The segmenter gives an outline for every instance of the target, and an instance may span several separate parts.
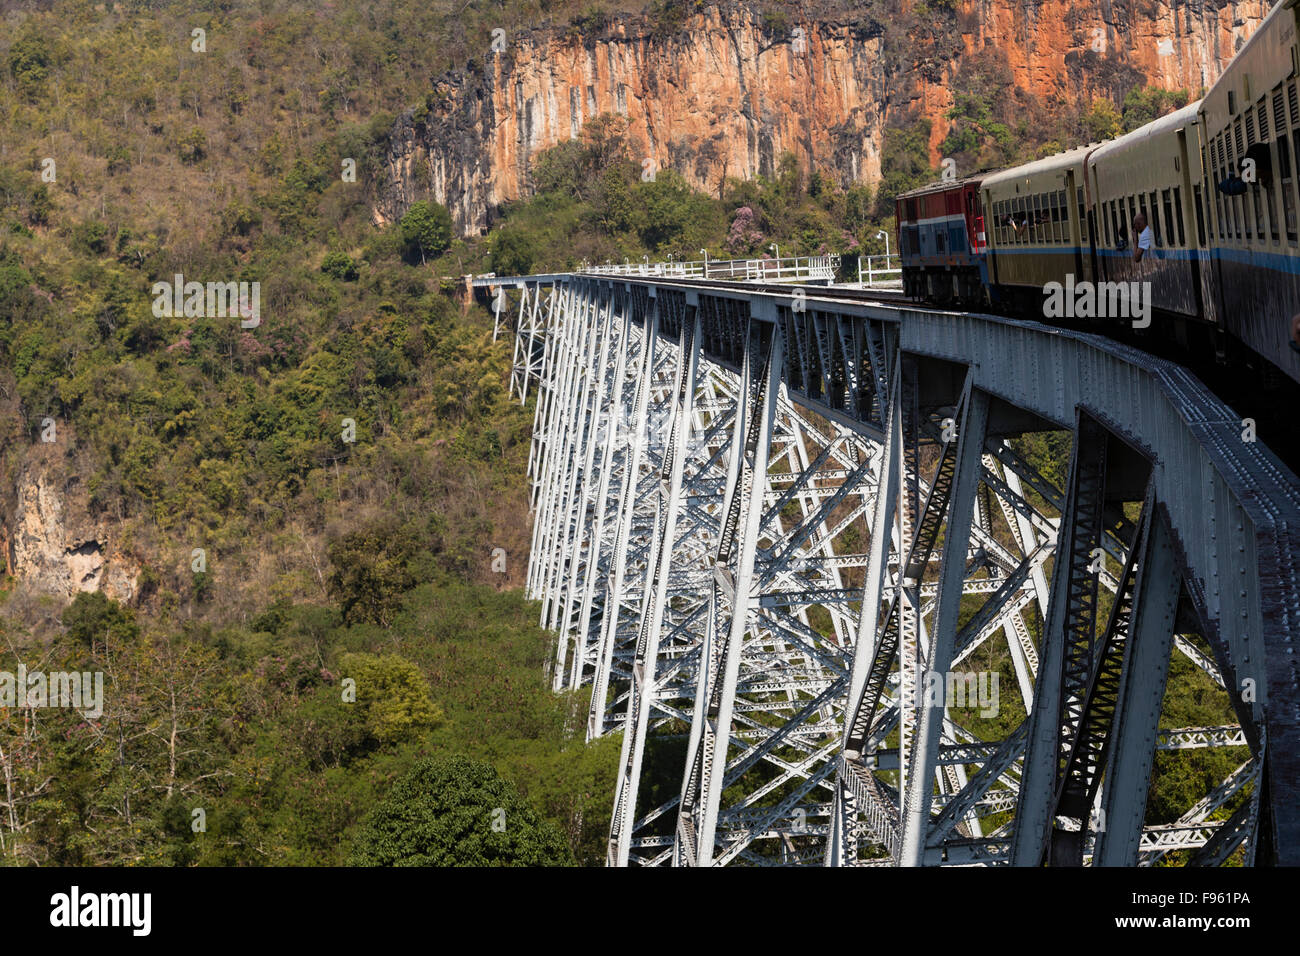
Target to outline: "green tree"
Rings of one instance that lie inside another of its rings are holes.
[[[109,644],[117,646],[134,641],[140,635],[133,612],[99,592],[80,592],[73,601],[62,613],[61,620],[67,631],[68,636],[76,642],[87,647]]]
[[[359,276],[359,270],[356,262],[344,252],[336,251],[326,254],[322,262],[321,269],[322,273],[340,281],[354,282]]]
[[[431,699],[429,683],[416,665],[397,654],[379,655],[364,653],[345,654],[340,661],[341,675],[356,681],[356,703],[363,711],[370,733],[382,744],[395,743],[441,722],[443,715],[441,710]]]
[[[347,534],[329,544],[328,555],[333,568],[328,584],[329,593],[341,606],[345,623],[367,621],[386,626],[391,624],[401,596],[429,575],[428,554],[414,528],[400,526],[394,519],[383,519],[370,526]]]
[[[501,778],[492,766],[459,755],[444,759],[426,758],[394,786],[361,827],[349,863],[360,866],[538,866],[573,865],[573,858],[560,832],[521,799],[515,788]]]
[[[498,230],[493,239],[490,263],[494,273],[503,276],[520,276],[530,274],[537,252],[534,237],[522,228],[511,226],[506,226]]]
[[[1109,99],[1099,98],[1093,102],[1083,119],[1083,124],[1091,141],[1100,142],[1115,138],[1123,132],[1122,116]]]
[[[1184,90],[1166,90],[1150,88],[1136,88],[1128,91],[1122,104],[1123,126],[1126,132],[1134,130],[1170,112],[1186,105],[1188,101],[1188,92]]]
[[[414,203],[400,221],[402,238],[409,248],[419,251],[422,263],[426,263],[426,256],[437,256],[450,247],[452,235],[452,221],[447,208],[438,203],[422,200]]]
[[[17,83],[30,93],[40,87],[48,76],[53,57],[47,39],[34,31],[29,31],[23,36],[14,41],[9,50],[8,63],[12,75]]]

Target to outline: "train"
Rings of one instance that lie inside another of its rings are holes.
[[[1268,377],[1285,376],[1288,386],[1300,383],[1300,103],[1299,4],[1284,0],[1274,7],[1204,97],[1113,140],[1081,146],[1013,168],[935,183],[896,196],[897,229],[905,295],[935,304],[983,307],[1107,328],[1143,329],[1194,355],[1212,348],[1219,362],[1244,355]]]

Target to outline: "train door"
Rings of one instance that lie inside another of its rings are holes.
[[[990,287],[998,285],[998,250],[996,220],[994,213],[994,201],[987,190],[982,190],[985,222],[994,224],[994,228],[989,228],[986,234],[991,241],[986,244],[986,254],[984,258],[984,263],[987,270],[985,281]]]
[[[1067,217],[1071,224],[1070,243],[1073,249],[1074,267],[1074,273],[1077,279],[1081,280],[1089,278],[1085,273],[1082,246],[1082,240],[1084,224],[1078,216],[1082,206],[1076,204],[1074,200],[1077,194],[1075,171],[1071,169],[1066,172],[1065,206],[1068,212]]]
[[[1210,318],[1207,314],[1207,305],[1204,293],[1205,287],[1201,273],[1206,264],[1204,260],[1204,237],[1200,234],[1204,230],[1193,230],[1184,246],[1191,262],[1191,266],[1196,316]],[[1190,201],[1197,201],[1200,194],[1199,183],[1194,190],[1193,162],[1200,163],[1199,148],[1196,154],[1189,156],[1186,128],[1177,131],[1177,137],[1182,186],[1179,204],[1183,206]],[[1181,222],[1190,221],[1192,217],[1187,216],[1184,208],[1179,208],[1178,213]],[[1169,245],[1175,245],[1175,236],[1171,235]],[[1172,232],[1173,226],[1167,223],[1165,228]]]
[[[1213,159],[1207,153],[1213,146],[1206,121],[1204,110],[1198,110],[1194,128],[1197,135],[1196,149],[1200,184],[1194,184],[1191,195],[1199,195],[1203,208],[1197,211],[1197,258],[1201,261],[1197,275],[1202,318],[1222,329],[1221,291],[1222,287],[1221,264],[1215,243],[1220,227],[1219,221],[1220,205],[1216,201],[1218,174],[1211,175]],[[1204,236],[1199,226],[1204,221]]]

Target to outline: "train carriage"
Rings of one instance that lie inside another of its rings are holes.
[[[1197,122],[1199,103],[1193,103],[1099,147],[1088,157],[1087,168],[1097,227],[1093,245],[1101,281],[1149,283],[1149,297],[1159,311],[1187,318],[1213,318],[1213,310],[1206,310],[1200,272],[1206,245],[1205,221],[1201,207],[1203,183],[1199,167],[1199,129]],[[1140,262],[1133,259],[1137,236],[1132,235],[1132,223],[1139,213],[1145,216],[1152,231],[1153,246],[1144,253]]]
[[[1094,305],[1090,316],[1107,321],[1154,318],[1156,329],[1189,354],[1209,353],[1221,362],[1237,347],[1261,357],[1295,384],[1300,375],[1300,255],[1300,0],[1287,0],[1275,6],[1203,99],[1106,144],[1092,144],[982,177],[934,185],[899,196],[896,206],[906,294],[939,303],[986,301],[1000,309],[1047,318],[1089,318],[1074,311],[1052,315],[1057,282],[1068,299],[1070,285],[1106,283],[1107,304],[1121,301],[1129,307],[1108,315]],[[1132,223],[1143,212],[1153,233],[1153,248],[1134,262]],[[1132,302],[1132,282],[1149,283],[1149,295]],[[1077,301],[1101,303],[1103,287],[1094,284],[1095,299],[1081,292]],[[1262,384],[1268,390],[1286,379],[1268,374]]]
[[[994,302],[1020,302],[1031,308],[1041,308],[1045,284],[1064,281],[1071,274],[1075,281],[1093,280],[1085,162],[1095,146],[1089,145],[984,177],[981,187],[983,208],[989,227],[988,271]]]
[[[1270,13],[1200,103],[1199,114],[1206,175],[1213,291],[1224,331],[1300,382],[1300,355],[1289,345],[1291,318],[1300,312],[1300,251],[1298,247],[1297,206],[1300,201],[1300,102],[1297,98],[1297,8],[1281,2]]]

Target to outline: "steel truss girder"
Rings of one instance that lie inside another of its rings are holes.
[[[528,592],[543,601],[543,623],[557,631],[556,689],[593,688],[588,734],[625,732],[609,858],[615,864],[827,863],[838,864],[1147,863],[1179,847],[1215,863],[1243,845],[1252,860],[1261,831],[1276,848],[1279,819],[1263,763],[1262,710],[1234,700],[1242,725],[1163,731],[1156,724],[1169,654],[1176,647],[1221,686],[1237,687],[1245,643],[1216,629],[1201,579],[1188,579],[1159,472],[1146,480],[1146,491],[1106,492],[1107,455],[1120,431],[1104,416],[1076,411],[1075,456],[1066,490],[1054,488],[1004,438],[1062,424],[1065,417],[1022,389],[1002,390],[988,380],[990,360],[970,365],[925,335],[951,319],[920,312],[899,331],[897,311],[826,302],[814,308],[790,297],[583,278],[551,287],[533,451],[535,526]],[[1227,823],[1204,814],[1162,827],[1144,826],[1145,795],[1155,749],[1250,745],[1251,798]],[[927,697],[927,677],[971,660],[972,652],[1004,637],[1027,716],[1003,741],[983,741]],[[646,749],[675,739],[688,743],[681,795],[656,807],[638,807]],[[1195,619],[1210,648],[1209,656],[1176,630]],[[1118,504],[1144,500],[1135,522]],[[1109,820],[1105,831],[1090,826],[1097,810]],[[540,287],[525,311],[543,311]],[[1043,562],[1061,553],[1048,583]]]

